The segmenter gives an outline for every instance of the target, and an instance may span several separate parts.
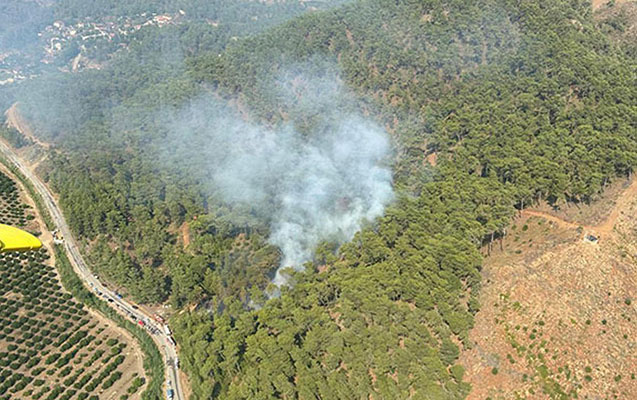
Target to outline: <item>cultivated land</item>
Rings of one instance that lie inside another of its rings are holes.
[[[502,251],[498,245],[484,263],[481,308],[470,336],[474,347],[462,353],[461,362],[467,369],[466,378],[472,385],[471,399],[510,399],[514,398],[549,399],[637,399],[637,312],[635,298],[637,291],[637,180],[631,184],[613,188],[606,197],[589,206],[571,207],[564,211],[551,211],[548,207],[526,211],[515,221],[502,245]],[[601,237],[598,243],[585,239],[590,234]]]
[[[51,256],[50,241],[44,238],[44,249],[23,253],[0,253],[0,399],[138,399],[144,381],[141,351],[127,332],[113,326],[111,322],[84,307],[62,288]],[[6,175],[0,172],[0,222],[18,226],[33,232],[39,232],[46,229],[27,204],[33,203],[18,191],[18,186]]]
[[[134,317],[133,322],[144,320],[147,327],[151,326],[157,330],[158,334],[151,336],[160,351],[165,363],[165,386],[171,386],[174,390],[175,400],[179,400],[187,398],[181,391],[188,391],[186,375],[180,372],[175,361],[177,357],[177,350],[163,330],[161,326],[155,324],[151,316],[158,310],[136,305],[134,309],[132,304],[125,300],[118,298],[112,288],[108,288],[94,276],[81,257],[78,245],[73,239],[71,233],[57,204],[57,196],[51,192],[34,174],[38,164],[48,155],[41,150],[48,148],[48,144],[31,140],[31,145],[25,146],[19,149],[15,149],[3,141],[0,141],[0,149],[4,154],[20,171],[31,183],[44,202],[43,206],[48,210],[53,219],[54,224],[65,239],[65,249],[70,262],[74,265],[75,272],[80,279],[102,292],[106,298],[113,300],[109,305],[118,312],[129,319]],[[6,114],[9,124],[27,138],[31,136],[29,124],[22,118],[17,104],[14,104]],[[49,232],[43,228],[42,240],[52,246],[52,238]],[[25,198],[28,203],[35,208],[34,204],[31,199]],[[39,218],[41,227],[45,227],[44,222]]]

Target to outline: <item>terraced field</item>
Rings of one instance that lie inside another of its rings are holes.
[[[134,399],[139,397],[144,380],[142,375],[141,354],[132,339],[107,320],[88,310],[63,289],[47,249],[43,248],[37,251],[0,254],[0,400],[19,399],[67,400],[72,399]],[[5,175],[0,173],[0,222],[22,227],[34,233],[41,229],[36,219],[22,199],[14,182]]]

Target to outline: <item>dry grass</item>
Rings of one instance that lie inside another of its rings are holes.
[[[609,5],[609,3],[612,3],[612,0],[592,0],[592,5],[594,10],[598,10]],[[615,6],[632,1],[635,1],[633,0],[614,0]]]
[[[593,221],[605,216],[597,225],[589,226],[574,219],[565,222],[557,217],[546,219],[526,213],[516,221],[502,247],[486,259],[484,267],[484,285],[481,295],[482,310],[476,316],[476,325],[470,335],[475,346],[462,354],[461,361],[467,368],[466,378],[473,386],[469,399],[509,399],[517,397],[534,399],[579,397],[593,399],[637,399],[637,354],[635,347],[637,313],[633,297],[637,292],[637,242],[636,238],[637,224],[637,182],[628,189],[616,194],[613,208],[605,207],[603,200],[580,211]],[[597,245],[581,239],[588,229],[607,232]]]

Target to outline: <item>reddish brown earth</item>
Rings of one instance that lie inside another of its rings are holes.
[[[190,229],[188,223],[184,222],[180,228],[181,229],[179,229],[184,248],[188,247],[191,241],[191,236]]]
[[[613,0],[592,0],[593,9],[596,10],[608,5]],[[614,2],[616,6],[622,4],[622,3],[626,3],[630,1],[635,1],[633,0],[615,0],[615,2]]]
[[[434,167],[437,165],[437,153],[434,152],[427,155],[426,160],[427,163]]]
[[[465,378],[473,387],[468,399],[564,399],[576,397],[582,399],[637,399],[637,307],[637,184],[637,179],[626,189],[618,192],[611,208],[603,206],[613,199],[603,199],[591,206],[584,206],[587,215],[605,214],[600,223],[593,225],[580,224],[576,219],[568,221],[544,211],[527,210],[516,220],[503,244],[503,250],[495,252],[485,260],[483,271],[483,287],[480,297],[482,307],[470,336],[474,346],[462,352],[461,363],[467,368]],[[597,244],[583,239],[587,233],[602,236]]]

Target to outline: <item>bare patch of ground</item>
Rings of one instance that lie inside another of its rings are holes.
[[[575,213],[572,207],[562,210],[554,210],[545,205],[535,209],[526,209],[521,213],[527,215],[538,216],[568,228],[579,228],[592,234],[599,235],[611,235],[617,222],[637,196],[637,180],[633,180],[632,183],[625,181],[620,190],[616,188],[609,193],[608,196],[601,199],[592,206],[576,207],[580,210]],[[586,224],[591,221],[597,222],[593,224]]]
[[[179,373],[179,379],[181,386],[182,391],[185,399],[187,399],[191,398],[192,392],[192,390],[189,383],[189,379],[187,375],[180,368]]]
[[[180,228],[180,232],[183,245],[184,248],[188,247],[191,241],[191,235],[189,226],[187,222],[184,222]]]
[[[50,148],[50,144],[42,141],[37,138],[34,134],[30,126],[22,117],[19,111],[18,107],[18,103],[14,103],[5,113],[7,124],[9,127],[13,127],[29,139],[40,146],[46,149]]]
[[[563,220],[587,226],[593,226],[598,225],[607,220],[611,212],[617,208],[616,204],[619,198],[630,185],[629,181],[621,179],[607,186],[602,198],[593,202],[594,206],[590,206],[586,204],[581,204],[571,203],[563,204],[558,207],[553,207],[546,203],[533,207],[533,210],[542,212],[556,217]]]
[[[617,6],[634,0],[592,0],[593,11],[594,10],[598,10],[604,7],[608,7],[609,5],[613,4],[613,6]]]
[[[434,167],[437,165],[437,153],[433,152],[426,156],[426,162],[430,165]]]
[[[564,399],[576,397],[582,399],[637,399],[637,324],[636,294],[637,285],[637,180],[626,189],[614,195],[615,201],[604,199],[582,211],[581,215],[591,217],[590,221],[596,221],[601,214],[606,217],[600,222],[588,225],[576,219],[577,211],[570,221],[538,210],[527,210],[516,220],[502,244],[502,250],[496,250],[485,260],[483,272],[484,284],[480,296],[482,308],[476,317],[475,326],[470,335],[473,347],[462,352],[461,362],[466,368],[465,378],[473,387],[468,399]],[[595,244],[583,239],[587,232],[601,235],[601,240]],[[604,203],[614,204],[609,209]]]

